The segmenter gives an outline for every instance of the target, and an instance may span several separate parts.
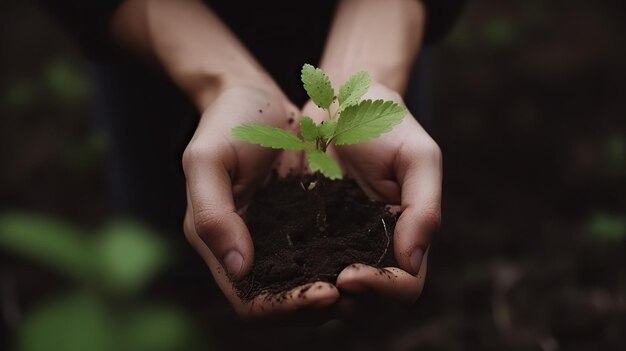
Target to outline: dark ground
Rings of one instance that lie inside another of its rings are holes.
[[[202,330],[222,349],[292,349],[303,340],[298,349],[416,350],[626,350],[626,242],[625,235],[626,191],[626,48],[624,44],[626,4],[622,1],[552,1],[528,0],[508,3],[492,0],[475,0],[447,42],[434,55],[433,122],[429,129],[444,153],[443,227],[431,246],[427,286],[419,302],[405,314],[381,322],[372,317],[357,324],[332,323],[317,329],[271,329],[240,325],[221,296],[207,293],[210,283],[193,283],[184,279],[173,284],[165,277],[154,285],[148,294],[183,302]],[[28,3],[13,1],[0,3],[0,37],[2,41],[0,60],[0,209],[48,213],[85,226],[95,225],[107,219],[105,182],[106,146],[90,132],[89,85],[76,64],[82,62],[75,48],[45,16]],[[30,304],[68,283],[35,263],[2,253],[2,305],[17,295],[18,306],[28,312]],[[0,339],[10,346],[15,325],[4,319]]]

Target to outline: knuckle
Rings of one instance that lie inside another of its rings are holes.
[[[207,238],[215,237],[219,235],[222,231],[225,222],[234,212],[223,209],[205,209],[195,215],[194,221],[194,225],[197,233],[200,237]]]
[[[185,149],[182,156],[183,169],[188,169],[192,164],[198,160],[203,158],[203,156],[207,154],[206,150],[198,145],[190,143]]]
[[[433,206],[432,208],[426,209],[421,211],[420,215],[422,219],[422,222],[425,228],[430,232],[436,231],[440,228],[441,222],[441,211]]]
[[[189,243],[194,244],[196,241],[197,235],[196,237],[195,231],[191,230],[189,227],[185,226],[183,231],[186,239]]]
[[[428,139],[428,141],[423,144],[422,147],[422,153],[429,158],[434,160],[439,162],[442,158],[442,153],[441,149],[437,143],[432,139]]]
[[[189,214],[187,213],[183,222],[183,232],[187,241],[192,244],[196,241],[197,237],[193,225],[193,220]]]

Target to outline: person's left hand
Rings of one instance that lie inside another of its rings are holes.
[[[431,236],[439,227],[441,212],[442,156],[439,147],[419,124],[409,111],[401,123],[390,132],[370,141],[358,145],[332,147],[328,150],[339,162],[345,175],[354,178],[369,197],[390,205],[399,205],[402,212],[397,222],[394,234],[394,251],[399,267],[384,267],[387,274],[381,275],[378,268],[357,264],[346,267],[337,277],[337,286],[341,294],[337,308],[340,315],[351,315],[362,309],[371,309],[372,300],[386,300],[388,306],[395,305],[409,305],[416,301],[422,291],[426,273],[428,248]],[[402,99],[399,94],[380,84],[373,84],[363,99],[376,99],[393,100],[403,105]],[[303,108],[302,115],[310,116],[318,123],[327,118],[326,112],[320,109],[310,101]]]

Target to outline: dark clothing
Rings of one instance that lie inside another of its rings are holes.
[[[333,16],[336,0],[318,0],[307,2],[288,0],[270,0],[262,1],[240,0],[208,0],[208,4],[225,22],[272,76],[288,95],[296,104],[303,103],[306,97],[299,81],[299,73],[303,63],[318,63]],[[39,0],[56,16],[87,54],[95,61],[106,62],[125,60],[125,53],[121,52],[109,39],[107,30],[109,21],[121,0]],[[425,38],[426,46],[440,40],[451,27],[467,0],[423,0],[427,9],[427,16]]]
[[[38,0],[54,14],[77,41],[92,61],[93,75],[96,82],[96,122],[107,134],[110,147],[111,177],[113,207],[121,214],[135,216],[168,230],[180,231],[185,205],[185,185],[181,167],[182,152],[194,129],[198,114],[187,99],[163,73],[139,61],[114,45],[109,38],[107,28],[111,17],[122,0]],[[301,106],[307,99],[299,81],[299,73],[303,63],[318,63],[337,0],[318,0],[307,2],[288,0],[253,1],[249,0],[211,0],[209,4],[274,78],[293,102]],[[427,8],[426,43],[432,43],[440,39],[448,31],[466,0],[423,0]],[[425,83],[428,71],[423,67],[428,60],[427,51],[422,51],[419,69],[415,69],[410,80],[406,101],[410,109],[421,118],[428,117]]]
[[[185,182],[181,163],[182,153],[195,128],[198,114],[194,107],[164,73],[123,52],[112,44],[107,35],[107,24],[120,0],[39,0],[57,16],[89,56],[96,87],[95,116],[97,127],[106,133],[109,146],[111,195],[112,205],[116,213],[140,219],[159,228],[171,238],[171,233],[180,233],[178,240],[179,267],[172,268],[171,277],[176,285],[189,286],[206,300],[212,294],[211,299],[223,299],[220,294],[213,294],[217,289],[206,289],[208,271],[198,255],[183,243],[182,224],[186,204],[185,195]],[[328,0],[317,0],[308,2],[276,0],[272,1],[213,0],[212,7],[274,78],[293,102],[302,105],[306,97],[299,81],[299,73],[303,63],[318,63],[336,2]],[[428,8],[426,42],[433,43],[444,35],[459,12],[464,0],[424,0]],[[427,117],[428,50],[423,50],[410,79],[406,100],[409,109],[422,118]],[[231,316],[230,325],[238,325],[235,317]]]
[[[264,1],[244,0],[208,0],[207,2],[225,21],[234,31],[242,36],[245,42],[246,33],[251,33],[254,37],[270,33],[281,34],[306,42],[310,39],[308,33],[317,38],[316,33],[325,32],[331,19],[336,0],[316,0],[307,2],[288,0],[268,0]],[[107,33],[107,25],[115,10],[123,0],[37,0],[59,19],[69,32],[89,54],[100,57],[112,48]],[[427,14],[425,41],[426,45],[439,41],[449,30],[460,13],[467,0],[416,0],[425,3]],[[264,35],[272,40],[272,36]]]
[[[303,5],[301,1],[281,0],[260,1],[246,0],[204,0],[221,18],[255,56],[270,49],[282,51],[286,48],[293,54],[303,51],[310,52],[320,52],[326,32],[331,21],[336,0],[317,0]],[[38,0],[47,10],[55,16],[66,30],[75,40],[87,55],[96,60],[103,61],[114,59],[120,54],[109,38],[108,24],[116,9],[124,0]]]

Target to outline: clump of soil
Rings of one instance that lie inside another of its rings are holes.
[[[393,253],[393,236],[397,215],[389,212],[385,204],[369,200],[354,180],[327,181],[325,185],[325,196],[328,228],[323,233],[319,230],[316,221],[318,207],[315,191],[304,190],[309,180],[293,175],[283,179],[274,177],[265,188],[258,191],[247,212],[246,219],[255,246],[255,260],[251,274],[234,285],[239,295],[244,300],[251,299],[264,292],[279,293],[310,282],[323,281],[334,283],[339,273],[350,264],[361,263],[379,267],[397,266]]]

